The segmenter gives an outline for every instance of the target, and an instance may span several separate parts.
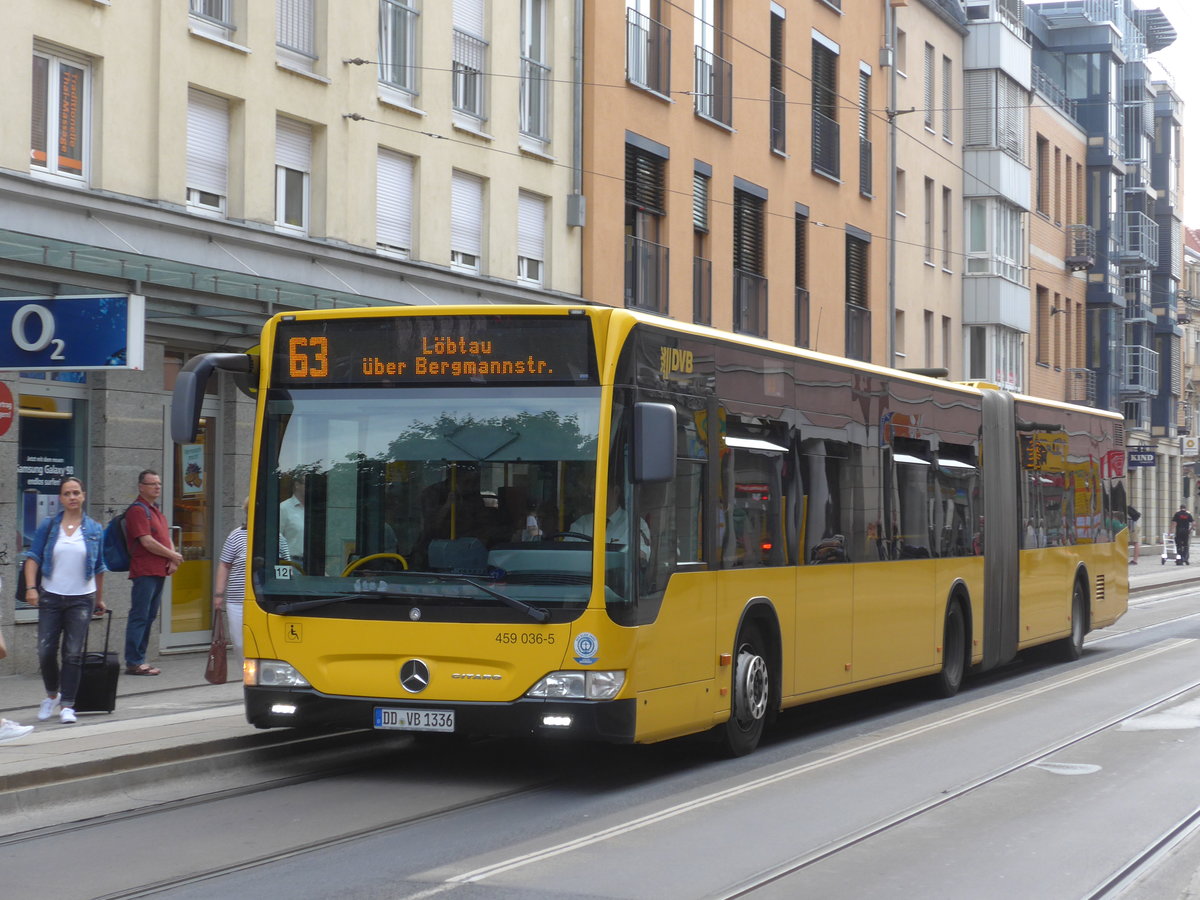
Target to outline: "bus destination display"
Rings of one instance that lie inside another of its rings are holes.
[[[381,384],[527,383],[584,384],[595,381],[596,367],[589,320],[584,317],[423,316],[419,317],[373,317],[282,322],[278,327],[275,344],[274,382],[281,385],[310,385],[315,386]]]

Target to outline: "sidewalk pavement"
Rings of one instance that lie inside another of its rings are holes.
[[[163,673],[155,677],[120,675],[116,710],[112,713],[79,713],[77,725],[60,725],[57,714],[44,723],[37,720],[37,707],[44,695],[39,675],[0,676],[0,716],[37,727],[28,736],[0,744],[0,795],[18,789],[35,801],[37,792],[28,790],[109,773],[136,778],[134,770],[230,751],[278,744],[294,737],[290,729],[257,730],[244,721],[239,658],[230,653],[230,681],[222,685],[209,685],[203,677],[207,651],[165,655],[155,662]],[[1170,584],[1196,582],[1200,591],[1200,565],[1179,567],[1171,559],[1162,564],[1160,547],[1144,546],[1137,565],[1129,567],[1131,596]]]

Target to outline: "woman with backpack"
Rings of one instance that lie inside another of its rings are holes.
[[[24,553],[25,602],[38,608],[38,655],[46,696],[39,707],[38,720],[49,720],[58,706],[61,724],[76,723],[74,706],[82,671],[82,652],[90,618],[106,610],[102,597],[103,575],[107,570],[102,553],[103,527],[84,513],[85,492],[82,480],[68,475],[60,481],[59,493],[60,511],[39,523],[30,548]],[[59,664],[61,643],[61,669]]]

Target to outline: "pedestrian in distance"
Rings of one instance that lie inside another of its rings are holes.
[[[1132,548],[1131,565],[1137,565],[1139,557],[1139,546],[1137,534],[1137,523],[1141,516],[1140,512],[1133,505],[1127,505],[1127,516],[1129,535],[1129,541]]]
[[[130,555],[131,605],[125,636],[125,673],[129,675],[156,676],[162,671],[145,663],[145,657],[153,624],[158,614],[166,578],[173,575],[183,561],[182,555],[174,549],[166,519],[158,505],[162,490],[162,479],[154,470],[144,470],[138,476],[138,497],[127,510],[125,515],[126,533]]]
[[[1176,548],[1176,565],[1186,565],[1190,563],[1189,554],[1190,537],[1194,527],[1194,518],[1187,509],[1186,504],[1182,504],[1172,519],[1175,533],[1174,537]]]
[[[61,724],[76,723],[74,706],[82,672],[82,653],[90,618],[104,613],[103,576],[107,570],[102,553],[103,526],[84,513],[85,491],[80,479],[69,475],[59,483],[60,511],[40,522],[29,549],[24,553],[25,601],[38,609],[38,658],[46,695],[39,707],[38,720],[48,720],[59,708]],[[41,587],[37,587],[39,570],[41,574]]]
[[[214,617],[223,613],[226,615],[229,636],[237,653],[243,654],[243,610],[246,580],[247,527],[244,522],[228,534],[221,551],[218,564],[213,602]],[[248,517],[248,497],[243,504],[243,516]],[[286,558],[286,554],[281,552],[281,558]]]
[[[34,730],[34,726],[23,726],[19,723],[5,718],[0,718],[0,743],[17,739],[26,735]],[[2,633],[0,633],[0,660],[7,657],[7,646]],[[0,593],[2,593],[2,584],[0,584]]]

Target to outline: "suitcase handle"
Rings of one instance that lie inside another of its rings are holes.
[[[112,613],[112,609],[105,609],[104,614],[106,621],[104,651],[107,655],[109,644],[109,640],[111,631]],[[88,646],[88,637],[90,633],[90,628],[91,620],[97,617],[93,614],[89,620],[89,627],[85,633],[84,641],[81,653],[86,656]]]

